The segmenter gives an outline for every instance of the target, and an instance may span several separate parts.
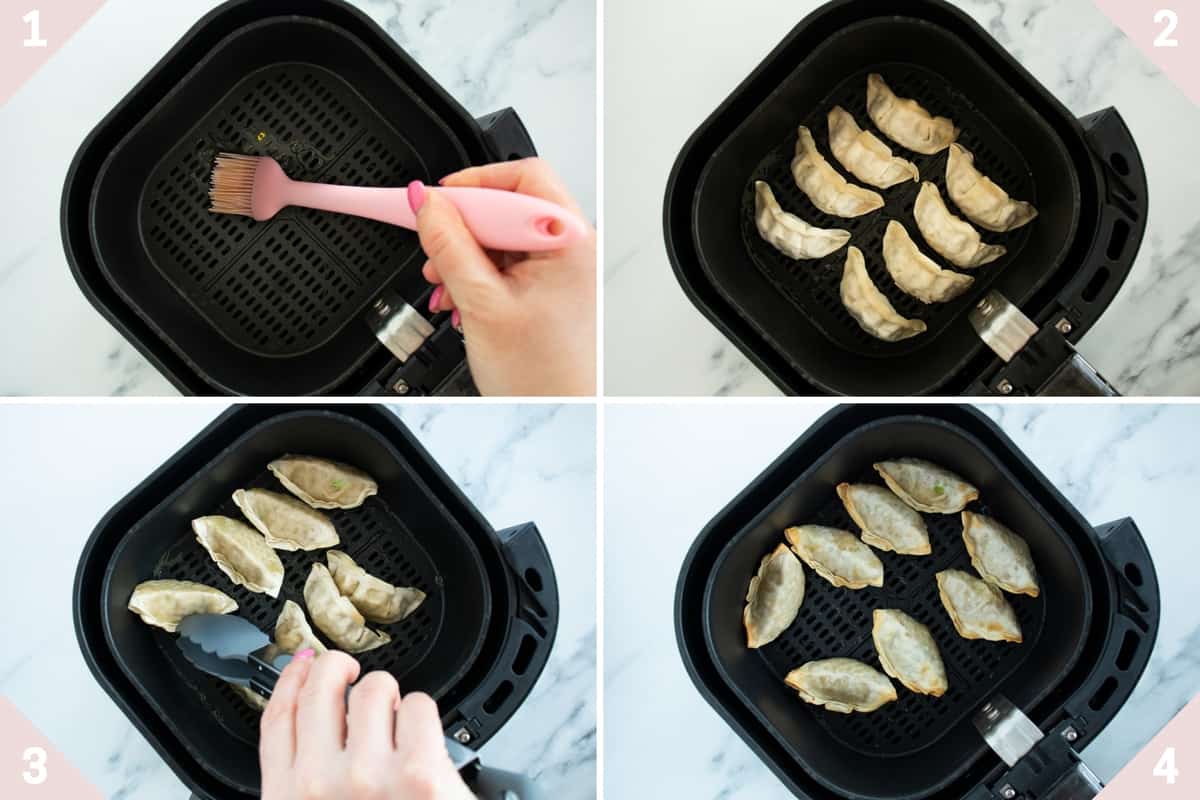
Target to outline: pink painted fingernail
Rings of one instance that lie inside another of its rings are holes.
[[[461,316],[459,310],[455,309],[452,314],[451,321],[452,326],[457,328],[461,327]]]
[[[295,656],[296,659],[301,661],[310,659],[314,657],[315,653],[314,649],[308,648],[297,653]]]
[[[446,178],[444,177],[440,179],[436,182],[441,186],[445,185]]]
[[[430,312],[434,312],[438,311],[439,303],[444,293],[444,286],[438,285],[431,295],[428,308]]]
[[[407,195],[410,206],[414,214],[418,213],[425,201],[426,194],[424,185],[421,181],[415,180],[408,184]]]

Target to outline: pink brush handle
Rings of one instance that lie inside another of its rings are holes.
[[[564,248],[586,236],[587,226],[582,219],[558,205],[542,199],[509,191],[472,187],[427,187],[426,191],[438,193],[454,204],[477,242],[485,248],[506,251],[540,251]],[[282,193],[282,204],[306,207],[367,218],[415,230],[416,222],[408,200],[406,188],[355,187],[288,181]]]

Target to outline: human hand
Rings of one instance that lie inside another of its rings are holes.
[[[414,693],[401,697],[396,681],[388,672],[370,672],[350,691],[348,716],[345,690],[360,675],[360,663],[344,653],[332,650],[314,661],[312,649],[301,652],[284,669],[261,721],[260,749],[262,800],[475,800],[448,757],[436,704],[427,694]]]
[[[409,202],[416,214],[419,237],[428,259],[422,274],[437,286],[430,301],[430,311],[455,311],[454,324],[462,323],[468,359],[475,382],[483,395],[504,396],[555,395],[593,395],[596,387],[596,236],[590,225],[587,237],[562,250],[533,253],[488,253],[474,240],[454,205],[416,182],[409,187]],[[531,158],[466,169],[442,179],[443,186],[484,187],[518,192],[555,202],[581,216],[580,210],[549,166],[542,159]]]

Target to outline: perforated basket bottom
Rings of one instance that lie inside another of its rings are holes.
[[[885,566],[884,587],[856,590],[835,587],[806,567],[806,595],[797,619],[781,637],[757,651],[780,682],[788,672],[808,661],[839,657],[855,658],[883,672],[871,636],[873,610],[880,608],[898,608],[928,626],[942,654],[950,689],[940,699],[914,693],[892,678],[899,699],[871,713],[840,714],[796,700],[796,713],[811,713],[828,734],[849,748],[873,755],[899,756],[922,749],[939,739],[967,714],[974,713],[1037,646],[1045,617],[1043,599],[1005,594],[1016,612],[1025,640],[1020,644],[965,639],[958,635],[939,598],[935,573],[951,567],[975,574],[963,543],[960,515],[922,514],[931,538],[933,554],[921,557],[875,551]],[[830,491],[831,500],[809,519],[795,520],[793,524],[817,524],[859,532],[835,493]],[[879,484],[875,471],[856,477],[858,482]],[[969,508],[988,515],[988,506],[977,501]]]
[[[388,645],[357,656],[365,673],[375,670],[388,670],[403,684],[403,676],[427,655],[438,635],[444,613],[443,579],[425,551],[397,517],[377,495],[356,509],[323,511],[332,519],[342,542],[336,548],[348,553],[370,573],[396,585],[417,587],[428,595],[413,615],[393,625],[368,624],[371,628],[386,631],[393,639]],[[302,593],[312,563],[326,563],[324,550],[308,552],[277,551],[285,567],[284,584],[278,599],[234,585],[189,532],[164,554],[155,568],[153,577],[196,581],[218,588],[238,601],[237,614],[255,623],[262,630],[273,637],[274,626],[286,599],[299,603],[312,624]],[[184,683],[192,688],[229,734],[248,743],[257,743],[259,716],[227,683],[198,671],[179,654],[173,635],[156,636],[160,647]],[[247,486],[287,493],[270,472],[264,472]],[[206,513],[220,514],[246,521],[232,499]],[[332,643],[313,625],[314,632],[332,649]]]
[[[945,269],[957,270],[923,241],[912,211],[921,183],[910,181],[882,191],[866,185],[885,199],[885,208],[852,220],[819,211],[796,185],[790,167],[796,140],[794,131],[759,163],[745,186],[741,206],[741,233],[752,262],[799,310],[834,343],[861,355],[884,357],[912,352],[928,344],[956,318],[975,304],[998,275],[1018,258],[1036,221],[1004,235],[981,230],[985,242],[1005,245],[1009,252],[991,264],[962,272],[976,279],[969,290],[952,302],[927,305],[900,290],[887,271],[882,257],[882,240],[889,220],[900,220],[922,252]],[[976,166],[1013,196],[1037,204],[1034,184],[1028,165],[1020,159],[1019,153],[970,102],[937,73],[911,64],[888,63],[861,70],[843,81],[798,123],[809,127],[825,160],[855,184],[864,185],[842,168],[829,148],[827,113],[837,104],[849,111],[864,130],[870,130],[899,156],[917,165],[921,180],[935,183],[951,211],[961,216],[946,192],[945,175],[948,149],[931,157],[906,150],[875,128],[866,110],[867,74],[878,71],[897,95],[916,99],[931,113],[950,117],[962,130],[958,141],[976,156]],[[862,250],[871,279],[903,316],[924,320],[928,329],[923,334],[895,343],[883,342],[866,333],[845,310],[840,297],[840,284],[847,252],[846,246],[820,260],[792,260],[761,239],[754,223],[754,181],[768,182],[782,208],[821,228],[842,228],[853,234],[849,244]]]
[[[247,76],[157,165],[142,196],[139,217],[142,236],[152,262],[168,281],[228,340],[253,353],[270,356],[298,355],[324,343],[364,307],[390,277],[418,253],[416,234],[404,229],[355,217],[289,207],[264,224],[245,217],[209,213],[209,179],[215,154],[222,151],[274,157],[293,179],[348,185],[400,187],[423,175],[424,169],[412,146],[340,76],[312,64],[290,63],[266,67]]]

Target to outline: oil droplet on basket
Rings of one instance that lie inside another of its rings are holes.
[[[265,131],[259,131],[256,137],[256,141],[260,142],[264,141],[267,135]]]

